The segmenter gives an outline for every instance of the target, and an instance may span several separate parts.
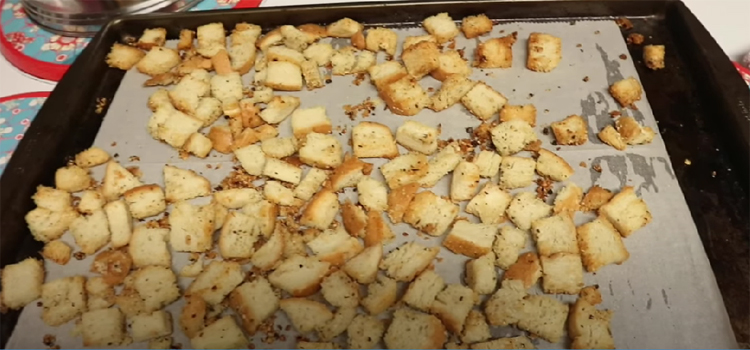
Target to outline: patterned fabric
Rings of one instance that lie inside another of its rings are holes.
[[[48,93],[34,93],[7,97],[9,98],[0,98],[0,174],[1,176],[12,154],[47,97]]]

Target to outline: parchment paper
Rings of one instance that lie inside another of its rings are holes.
[[[627,185],[634,186],[653,214],[653,222],[624,240],[631,257],[622,266],[610,265],[593,274],[585,274],[586,285],[600,285],[604,300],[600,307],[614,310],[612,331],[618,348],[732,348],[737,346],[715,279],[660,136],[649,145],[631,146],[623,153],[601,143],[595,134],[613,121],[608,113],[619,108],[606,89],[612,82],[637,74],[619,30],[612,21],[585,21],[573,23],[508,23],[496,25],[490,36],[497,37],[517,31],[519,40],[514,46],[513,68],[474,70],[472,78],[484,81],[505,95],[511,104],[534,104],[538,110],[536,131],[544,146],[564,157],[576,172],[569,180],[587,190],[593,184],[616,191]],[[174,149],[151,138],[145,130],[150,113],[146,105],[147,99],[156,89],[141,87],[147,77],[132,70],[126,74],[105,118],[94,144],[116,155],[123,166],[138,166],[143,172],[142,182],[162,184],[162,169],[165,163],[196,170],[216,185],[232,170],[231,156],[213,154],[204,160],[193,157],[182,161]],[[391,114],[381,103],[372,117],[351,121],[344,113],[344,104],[356,105],[377,94],[367,79],[358,86],[353,85],[354,76],[333,76],[333,82],[322,89],[293,93],[301,98],[301,108],[324,105],[334,125],[334,134],[346,146],[352,127],[364,119],[388,124],[393,131],[408,118]],[[32,303],[23,311],[8,348],[42,347],[43,334],[55,334],[61,347],[81,347],[81,339],[70,335],[74,321],[59,328],[48,327],[40,319],[41,309]],[[525,69],[526,42],[530,32],[548,32],[563,39],[563,61],[550,73],[538,73]],[[459,104],[437,114],[427,109],[411,119],[433,126],[442,125],[442,139],[468,137],[466,127],[477,127],[481,123]],[[551,145],[552,136],[542,134],[543,127],[572,114],[584,115],[589,125],[589,143],[576,147]],[[466,258],[442,249],[435,264],[436,270],[450,283],[460,283]],[[47,280],[78,274],[89,275],[90,258],[83,261],[72,260],[66,267],[46,262]],[[406,224],[392,226],[398,240],[386,247],[386,252],[412,239],[429,246],[441,244],[443,237],[424,239]],[[648,126],[659,129],[645,95],[637,104],[638,110],[623,111]],[[250,341],[257,347],[295,347],[296,331],[280,331],[287,341],[264,345],[261,333]],[[465,48],[467,59],[472,56],[477,41],[460,37],[455,49]],[[189,348],[189,342],[175,322],[174,343]],[[173,253],[176,273],[187,263],[187,253]],[[431,190],[440,195],[448,195],[449,175]],[[566,347],[570,341],[566,339],[557,345],[534,339],[539,348]],[[495,337],[521,333],[511,328],[492,328]],[[399,29],[402,42],[404,36],[425,34],[421,28]],[[576,224],[580,225],[595,218],[592,213],[576,213]],[[439,88],[439,82],[427,76],[420,82],[424,88]],[[167,307],[175,320],[183,304],[181,299]],[[279,126],[280,136],[291,135],[290,121],[286,120]],[[280,310],[275,321],[283,330],[288,323]],[[348,188],[340,197],[356,199],[356,192]],[[192,279],[180,278],[180,287],[185,289]],[[571,303],[576,297],[558,295],[560,300]],[[95,169],[95,178],[101,180],[103,166]],[[533,250],[533,241],[529,235],[527,250]],[[138,156],[141,161],[129,162],[129,156]],[[603,171],[599,173],[590,168],[599,164]],[[251,81],[252,73],[243,77],[246,84]],[[383,160],[368,159],[379,167]],[[333,45],[348,45],[348,41],[340,40]],[[477,219],[462,211],[460,216]],[[383,179],[378,170],[372,176]],[[536,286],[530,293],[541,294]],[[147,345],[134,343],[131,347],[143,347]],[[521,190],[533,191],[535,186]],[[345,133],[335,126],[345,127]],[[70,234],[64,237],[72,243]]]

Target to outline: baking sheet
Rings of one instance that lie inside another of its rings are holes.
[[[618,348],[732,348],[737,346],[712,271],[669,160],[662,140],[658,135],[650,145],[632,146],[620,153],[596,139],[596,132],[614,121],[608,113],[619,108],[606,89],[612,82],[637,74],[618,27],[611,21],[581,21],[573,23],[507,23],[496,25],[491,34],[494,38],[517,31],[519,40],[514,46],[513,69],[474,69],[472,79],[484,81],[505,95],[511,104],[533,103],[538,110],[536,131],[544,146],[564,157],[576,172],[569,180],[586,189],[595,184],[615,191],[626,185],[634,186],[651,209],[653,222],[625,240],[631,258],[621,266],[607,266],[595,274],[585,274],[586,285],[599,284],[604,300],[602,307],[614,310],[612,331]],[[162,168],[165,163],[194,170],[205,176],[216,186],[232,169],[231,155],[214,154],[203,160],[193,157],[182,161],[174,149],[151,138],[145,129],[151,113],[146,106],[147,98],[157,89],[141,87],[147,77],[133,70],[127,73],[105,117],[94,144],[114,154],[124,166],[138,166],[143,173],[142,182],[162,184]],[[352,121],[344,114],[343,105],[356,105],[377,94],[367,79],[358,86],[353,85],[354,76],[333,76],[333,83],[321,89],[291,93],[301,99],[301,108],[324,105],[334,125],[334,135],[346,146],[352,126],[363,120],[379,121],[395,129],[408,118],[433,126],[442,125],[442,139],[469,137],[465,129],[481,124],[459,104],[439,113],[426,110],[414,117],[395,116],[379,105],[373,116]],[[22,313],[7,348],[41,347],[44,334],[54,335],[62,348],[81,347],[81,339],[72,337],[73,322],[58,328],[47,327],[40,319],[41,309],[32,303]],[[530,32],[546,32],[563,38],[563,60],[552,73],[537,73],[525,69],[526,38]],[[552,136],[541,133],[544,127],[571,114],[581,114],[589,122],[589,143],[576,147],[551,145]],[[465,259],[442,248],[434,267],[450,283],[461,282]],[[392,225],[397,240],[386,247],[386,252],[412,239],[429,246],[439,245],[443,238],[424,238],[406,224]],[[78,274],[88,275],[91,258],[61,266],[46,262],[47,280]],[[657,130],[658,126],[645,97],[637,103],[638,109],[622,112]],[[264,344],[260,333],[250,340],[257,348],[267,347],[284,348],[295,347],[296,331],[279,331],[287,341]],[[455,49],[465,48],[466,57],[470,57],[478,41],[459,38]],[[188,253],[172,253],[176,272],[187,263]],[[189,348],[189,341],[175,324],[174,343]],[[440,195],[448,195],[449,175],[431,190]],[[492,336],[504,336],[521,333],[511,328],[495,327]],[[570,342],[566,339],[557,345],[534,339],[535,345],[541,348],[565,347]],[[421,28],[398,29],[400,37],[425,34]],[[594,218],[592,213],[577,213],[575,222],[578,226]],[[439,88],[439,82],[427,76],[420,82],[424,88]],[[181,299],[167,307],[175,320],[183,304]],[[288,119],[279,126],[280,136],[291,136],[291,127]],[[276,322],[283,330],[288,323],[282,312],[277,312]],[[348,189],[339,197],[356,199],[356,191]],[[184,290],[193,279],[180,278],[180,287]],[[103,166],[94,170],[95,179],[101,180]],[[575,297],[559,295],[560,300],[572,303]],[[368,159],[377,166],[383,165],[384,159]],[[334,45],[348,45],[348,40],[334,40]],[[533,240],[529,237],[526,250],[533,250]],[[242,77],[246,84],[252,80],[252,73]],[[590,168],[598,164],[602,169],[601,174]],[[537,286],[529,293],[542,294]],[[460,216],[477,219],[462,211]],[[140,161],[130,161],[130,156],[138,156]],[[383,180],[378,170],[372,176]],[[134,343],[131,347],[143,347],[147,345]],[[63,237],[72,243],[70,234]],[[521,191],[534,191],[534,186]]]

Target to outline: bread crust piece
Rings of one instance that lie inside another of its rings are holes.
[[[551,124],[551,128],[554,134],[557,144],[562,145],[581,145],[586,143],[588,139],[588,131],[586,122],[580,115],[571,115],[560,121],[554,122]]]
[[[528,44],[527,68],[533,71],[540,72],[549,72],[556,68],[562,58],[562,43],[560,38],[548,34],[535,32],[529,35]]]
[[[517,32],[514,32],[506,36],[498,38],[489,39],[479,44],[475,52],[474,62],[474,66],[480,68],[511,68],[513,59],[512,48],[517,39]]]
[[[629,77],[616,82],[609,87],[609,92],[622,107],[629,107],[633,108],[635,102],[641,100],[642,90],[640,83],[633,77]]]
[[[391,323],[384,337],[384,342],[389,349],[437,349],[442,347],[445,342],[445,328],[440,320],[434,316],[406,308],[399,308],[395,312]]]

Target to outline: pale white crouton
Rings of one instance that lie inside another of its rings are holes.
[[[318,327],[322,327],[333,319],[333,315],[329,309],[323,304],[318,302],[302,298],[288,298],[280,301],[280,309],[284,311],[297,331],[303,334],[313,331]]]
[[[330,177],[329,186],[334,191],[338,191],[346,187],[354,187],[365,177],[365,173],[370,173],[372,169],[372,164],[366,163],[361,161],[355,156],[351,156],[347,154],[343,163],[334,169],[334,170]]]
[[[300,139],[309,133],[314,132],[324,134],[330,134],[332,130],[331,122],[329,118],[326,114],[326,109],[322,106],[294,110],[291,119],[292,131],[295,137]]]
[[[255,43],[262,32],[260,26],[244,23],[238,23],[230,36],[231,44],[228,48],[228,54],[231,60],[231,66],[232,70],[237,71],[240,75],[244,75],[251,69],[254,64],[257,52]]]
[[[380,268],[386,271],[388,276],[398,281],[407,282],[412,280],[428,266],[439,252],[439,247],[432,247],[428,248],[414,242],[409,242],[392,250],[383,260],[380,264]]]
[[[374,282],[376,278],[379,266],[383,253],[382,245],[376,245],[365,248],[362,252],[345,263],[343,269],[349,276],[355,279],[358,283],[367,284]]]
[[[233,101],[238,101],[243,98],[243,94],[242,90],[243,88],[240,75],[236,72],[230,72],[232,73],[221,75],[215,75],[211,77],[210,82],[212,96],[223,103],[227,103]]]
[[[265,155],[260,144],[252,144],[234,150],[234,153],[242,166],[248,174],[257,176],[262,175],[265,167],[266,159]]]
[[[273,158],[266,158],[264,169],[262,174],[271,178],[295,184],[299,184],[302,174],[302,170],[296,166],[279,159]]]
[[[190,115],[195,115],[200,103],[201,98],[210,95],[210,75],[205,69],[197,69],[183,77],[173,89],[168,94],[171,102],[177,110],[181,111]],[[169,113],[173,110],[170,108],[164,109],[159,107],[155,114],[160,112],[160,110],[164,110]]]
[[[303,211],[302,216],[300,220],[300,224],[323,230],[330,226],[339,210],[338,196],[334,193],[325,189],[315,194]]]
[[[611,199],[608,203],[603,205],[599,210],[600,214],[607,218],[623,237],[627,237],[637,230],[643,227],[652,221],[652,216],[645,202],[640,198],[638,198],[632,186],[625,186],[622,190]]]
[[[203,125],[203,121],[176,110],[170,112],[163,124],[159,125],[157,129],[157,135],[158,139],[162,140],[174,148],[182,148],[190,136],[198,131]]]
[[[226,36],[223,24],[218,22],[216,23],[212,23],[200,26],[197,29],[197,40],[198,46],[196,49],[199,54],[206,57],[212,57],[222,50],[226,48]]]
[[[470,349],[479,349],[483,350],[498,349],[534,349],[536,348],[529,338],[525,336],[516,336],[518,337],[499,338],[494,340],[478,343],[472,344]]]
[[[385,325],[383,321],[373,316],[365,315],[357,315],[350,323],[347,328],[348,344],[348,348],[353,349],[372,349],[376,348],[382,337],[385,331]]]
[[[57,189],[69,192],[78,192],[90,187],[94,184],[94,180],[91,178],[87,169],[74,165],[67,166],[57,169],[55,176],[55,184]]]
[[[522,311],[517,324],[518,328],[525,330],[540,337],[552,343],[557,343],[564,334],[565,328],[565,324],[568,314],[568,305],[550,297],[538,295],[530,295],[525,297],[522,303]]]
[[[398,37],[396,33],[391,29],[379,27],[367,30],[366,43],[366,49],[375,52],[381,50],[385,51],[389,55],[395,55],[396,49],[397,49]]]
[[[107,308],[82,313],[80,328],[82,330],[83,342],[84,347],[105,347],[121,345],[126,340],[127,333],[124,316],[120,310],[116,308]]]
[[[69,192],[49,187],[38,185],[35,193],[32,197],[37,207],[57,212],[69,211],[73,209],[72,204],[72,198]],[[85,193],[90,191],[86,191]]]
[[[352,36],[356,33],[362,30],[363,25],[349,18],[342,18],[342,19],[330,24],[326,28],[328,36],[335,37],[348,38]]]
[[[280,29],[277,28],[267,33],[262,37],[257,40],[256,45],[260,50],[264,52],[268,50],[269,48],[274,46],[283,44],[284,37],[281,33]]]
[[[111,232],[110,242],[113,248],[118,248],[126,245],[129,243],[133,226],[132,225],[132,217],[126,203],[122,200],[118,200],[107,203],[103,208],[108,220],[110,232]]]
[[[474,57],[474,66],[480,68],[511,68],[513,59],[512,48],[517,39],[517,31],[510,34],[499,38],[492,38],[478,44]]]
[[[42,208],[35,208],[27,213],[24,218],[33,237],[36,241],[47,242],[59,238],[69,227],[72,222],[78,217],[78,212],[71,210],[61,212],[57,212]]]
[[[521,188],[529,186],[534,182],[534,171],[536,167],[536,163],[534,159],[514,156],[506,156],[501,159],[500,169],[499,186],[504,189],[510,189]]]
[[[383,182],[373,179],[370,177],[364,177],[357,185],[357,189],[359,196],[359,203],[369,210],[384,212],[388,207],[388,191],[386,186]]]
[[[272,181],[268,180],[265,184],[263,188],[263,192],[265,197],[271,202],[280,205],[289,206],[294,206],[297,202],[292,189],[286,187],[277,181]]]
[[[563,181],[570,177],[574,172],[573,168],[561,157],[554,153],[545,149],[540,149],[538,152],[538,156],[536,166],[536,170],[539,175],[548,177],[555,181]]]
[[[422,311],[428,312],[430,307],[433,303],[437,295],[445,287],[445,283],[442,277],[433,270],[428,269],[422,272],[414,281],[410,283],[402,299],[407,305]]]
[[[174,206],[169,217],[170,227],[170,234],[169,239],[171,248],[176,251],[187,252],[203,252],[211,249],[213,242],[212,236],[215,228],[214,223],[216,219],[216,212],[215,205],[211,205],[197,206],[185,201],[181,201],[174,204]]]
[[[459,100],[467,94],[478,83],[460,75],[451,75],[444,79],[440,89],[440,90],[431,97],[431,105],[428,107],[437,112],[444,110],[459,102]]]
[[[504,279],[501,284],[501,288],[486,301],[485,306],[485,311],[489,324],[495,326],[502,326],[513,325],[518,322],[519,317],[521,316],[523,299],[526,295],[525,287],[522,281],[516,280]]]
[[[181,60],[179,53],[175,50],[163,47],[152,47],[140,61],[135,65],[139,72],[153,76],[166,73],[179,64]]]
[[[387,213],[392,223],[396,224],[403,222],[403,217],[409,205],[420,187],[418,183],[412,183],[392,190],[388,193],[388,204]]]
[[[466,284],[478,294],[484,295],[494,293],[497,283],[497,274],[495,271],[495,254],[491,252],[476,259],[468,261],[466,264]]]
[[[331,62],[331,57],[335,51],[330,43],[313,43],[306,48],[303,53],[305,58],[314,62],[319,66],[324,66]]]
[[[280,299],[266,278],[260,277],[244,283],[233,290],[229,297],[229,305],[241,318],[243,327],[250,335],[254,334],[260,325],[278,309]]]
[[[403,44],[402,45],[403,50],[405,50],[410,47],[418,43],[425,41],[434,42],[432,43],[437,43],[437,41],[435,37],[431,35],[427,34],[428,35],[412,36],[407,36],[404,40]]]
[[[528,230],[531,228],[532,222],[550,215],[552,211],[552,207],[547,204],[543,201],[536,197],[535,193],[527,192],[521,192],[514,197],[505,213],[511,221],[519,228],[524,230]]]
[[[528,44],[527,68],[533,71],[540,72],[549,72],[556,68],[562,58],[562,43],[560,38],[547,34],[534,32],[529,35]]]
[[[164,174],[165,192],[166,201],[170,203],[210,195],[211,191],[211,183],[204,177],[191,170],[181,169],[167,164],[163,169]]]
[[[76,243],[81,249],[82,252],[88,255],[93,254],[109,242],[110,235],[108,222],[106,215],[103,210],[99,210],[87,216],[80,216],[71,222],[70,226],[70,230]]]
[[[502,269],[507,270],[517,261],[519,254],[526,244],[526,232],[510,225],[506,225],[501,227],[493,245],[493,251],[496,256],[495,264]]]
[[[396,136],[396,142],[406,148],[410,150],[426,154],[433,154],[437,149],[437,143],[440,130],[415,121],[407,121],[397,129]]]
[[[404,215],[404,222],[408,223],[422,232],[426,233],[433,236],[440,236],[445,232],[456,217],[460,207],[447,199],[440,197],[429,191],[425,191],[417,194],[409,205]]]
[[[480,170],[478,166],[471,162],[461,161],[454,170],[451,183],[450,194],[451,199],[455,202],[471,199],[475,194],[479,184],[480,176]]]
[[[332,319],[321,326],[317,327],[317,332],[321,340],[331,340],[343,333],[347,330],[347,328],[357,314],[357,306],[350,306],[338,308],[334,314]]]
[[[439,13],[439,14],[426,18],[422,24],[426,31],[436,38],[438,43],[444,43],[452,40],[459,34],[459,30],[452,18],[446,13]]]
[[[148,228],[147,226],[141,225],[134,229],[128,248],[128,254],[132,257],[133,265],[137,268],[151,265],[171,267],[171,255],[167,247],[166,240],[169,234],[169,230],[160,228]]]
[[[578,254],[578,245],[576,239],[576,230],[574,222],[570,216],[558,214],[532,222],[531,229],[540,255],[547,256],[560,252],[574,254]]]
[[[393,189],[416,182],[426,174],[428,170],[428,163],[426,155],[419,153],[411,152],[407,154],[399,156],[382,165],[380,169],[389,187]]]
[[[462,21],[461,29],[467,39],[471,39],[490,32],[493,28],[493,24],[491,20],[484,14],[478,14],[480,15],[470,16],[464,17]]]
[[[282,46],[273,46],[269,47],[265,54],[267,59],[269,63],[278,61],[281,62],[287,62],[292,63],[299,66],[305,61],[305,57],[301,52],[301,50],[297,50]]]
[[[408,116],[412,116],[417,114],[430,104],[430,100],[426,91],[422,88],[414,77],[408,76],[404,76],[399,79],[389,83],[378,86],[379,95],[383,100],[391,112],[398,115]]]
[[[75,158],[75,163],[80,167],[89,168],[106,163],[110,158],[109,154],[105,151],[100,148],[94,146],[83,151],[77,154]]]
[[[585,348],[594,349],[615,349],[610,323],[614,312],[610,310],[598,310],[584,298],[579,298],[569,310],[568,325],[568,329],[569,335],[572,339],[572,348],[581,349]]]
[[[301,341],[301,340],[297,342],[297,349],[339,349],[339,348],[338,344],[331,342],[317,342]]]
[[[106,62],[109,67],[117,68],[123,70],[129,70],[139,62],[145,55],[145,53],[137,48],[132,46],[114,43],[109,52],[106,58]]]
[[[486,177],[490,178],[498,173],[502,157],[495,152],[483,150],[474,158],[473,163],[479,167],[481,177]]]
[[[248,343],[248,339],[237,324],[232,316],[225,316],[208,325],[194,337],[190,339],[192,347],[196,349],[233,349],[246,347]]]
[[[294,139],[290,137],[288,138],[283,138],[275,137],[262,140],[261,145],[262,149],[267,156],[273,158],[281,159],[293,155],[296,151],[296,143]],[[266,166],[267,168],[269,165],[267,161]]]
[[[352,128],[352,148],[356,157],[361,158],[393,158],[398,156],[399,152],[392,133],[389,127],[380,123],[370,122],[361,122]]]
[[[457,254],[465,255],[474,258],[480,257],[492,251],[492,246],[497,230],[495,224],[477,224],[471,223],[466,220],[460,220],[456,222],[446,238],[443,242],[443,246]]]
[[[491,338],[490,330],[484,315],[483,313],[477,310],[471,310],[468,315],[465,321],[464,328],[461,334],[461,339],[463,343],[470,344],[485,341]]]
[[[343,265],[346,261],[360,253],[364,248],[361,242],[355,237],[350,236],[340,224],[337,228],[325,230],[312,240],[307,243],[308,246],[318,259],[323,262],[327,262],[334,266],[338,266]]]
[[[352,73],[367,73],[368,69],[373,66],[377,63],[377,57],[375,53],[370,51],[361,51],[357,56],[356,63],[352,69]]]
[[[568,253],[556,253],[549,256],[542,255],[540,259],[543,272],[542,286],[545,293],[552,294],[557,294],[561,293],[568,294],[578,294],[584,285],[583,278],[583,268],[580,255]]]
[[[227,216],[224,224],[221,230],[218,243],[221,255],[225,258],[250,258],[255,250],[255,244],[259,239],[261,235],[255,217],[246,215],[239,212],[230,212]]]
[[[332,67],[331,72],[334,75],[346,75],[354,73],[354,69],[357,63],[357,59],[355,54],[356,50],[352,46],[347,46],[337,50],[332,54],[331,59],[331,63]]]
[[[50,326],[59,326],[77,317],[86,310],[85,276],[72,276],[57,279],[46,283],[41,287],[41,300],[43,304],[42,317],[43,322]],[[29,280],[25,282],[16,278],[6,281],[9,283],[17,282],[22,283],[18,287],[24,286],[18,289],[12,288],[6,289],[5,271],[3,271],[3,301],[4,305],[14,308],[19,308],[24,305],[20,302],[32,301],[39,297],[38,290],[36,295],[32,294],[35,290],[29,287],[36,288],[43,278],[43,275],[40,276],[41,271],[35,272],[32,270],[33,275],[23,276]],[[23,296],[24,300],[14,297],[5,296],[9,292],[20,292],[22,291],[31,293],[27,296]],[[16,301],[20,303],[17,303],[6,304],[6,301]],[[31,263],[29,263],[27,268],[30,268]],[[38,262],[31,262],[37,265]]]
[[[108,284],[103,277],[93,277],[87,279],[85,285],[85,289],[87,293],[87,309],[90,311],[100,309],[108,308],[114,304],[115,294],[114,287]]]
[[[629,259],[629,253],[624,245],[620,236],[612,224],[603,217],[599,217],[593,221],[578,227],[577,230],[577,238],[582,260],[587,271],[591,272],[595,272],[602,267],[613,263],[618,265]]]
[[[306,135],[305,139],[302,145],[299,149],[299,156],[301,161],[306,164],[312,166],[325,169],[335,168],[341,164],[343,160],[343,155],[342,146],[338,140],[334,136],[313,132]]]
[[[445,327],[441,321],[435,316],[412,310],[408,308],[402,307],[396,310],[393,314],[393,318],[384,337],[384,341],[388,349],[435,349],[442,348],[446,340]]]
[[[300,52],[303,50],[311,43],[316,39],[311,36],[307,36],[304,32],[291,25],[282,25],[279,29],[284,38],[284,45],[289,48]],[[271,47],[273,48],[269,48],[268,53],[272,49],[276,47]]]
[[[301,70],[307,89],[311,90],[324,87],[325,85],[324,81],[317,64],[314,61],[306,60],[300,64]]]
[[[537,140],[537,137],[532,127],[527,122],[520,120],[512,120],[498,124],[491,131],[493,144],[494,144],[498,152],[503,156],[512,155],[524,149],[528,144]]]
[[[189,264],[182,267],[178,273],[179,277],[186,277],[193,278],[198,276],[203,270],[204,265],[203,260],[203,256],[201,255],[194,261]]]
[[[20,262],[13,264],[6,265],[2,270],[2,292],[0,296],[2,300],[2,305],[11,309],[20,309],[43,295],[44,270],[43,263],[38,260],[32,258],[28,258]]]
[[[405,67],[409,74],[414,78],[418,80],[435,70],[439,67],[439,62],[440,50],[435,42],[423,41],[411,46],[405,49],[402,54],[401,57]]]
[[[466,60],[464,60],[460,53],[454,50],[450,50],[440,54],[438,58],[438,67],[430,73],[433,78],[444,82],[449,76],[454,75],[462,77],[467,77],[471,75],[471,68]]]
[[[335,307],[356,307],[359,303],[359,285],[354,281],[343,271],[339,270],[326,277],[321,284],[321,292],[326,301]]]
[[[396,302],[398,286],[396,281],[383,275],[378,275],[376,282],[368,285],[367,292],[367,296],[362,299],[361,304],[368,313],[373,316],[378,315],[386,310]]]
[[[487,120],[492,118],[507,102],[507,98],[500,93],[494,90],[489,86],[483,82],[480,81],[465,95],[461,99],[462,104],[473,114],[478,118],[482,120]]]
[[[300,66],[297,64],[286,61],[269,61],[265,70],[266,74],[264,85],[275,90],[286,91],[298,91],[302,90],[303,84],[302,72]]]
[[[580,204],[582,201],[583,195],[583,191],[580,187],[573,183],[569,183],[558,192],[554,201],[554,213],[559,214],[563,213],[573,217],[575,212],[582,209]]]
[[[209,265],[204,268],[203,272],[194,279],[185,292],[186,295],[199,296],[203,299],[210,305],[216,305],[222,302],[225,296],[229,294],[233,289],[243,281],[244,275],[241,265],[236,262],[224,260],[223,261],[213,260]]]
[[[166,209],[166,203],[163,190],[157,185],[151,184],[153,185],[144,185],[129,190],[122,195],[127,204],[133,218],[140,219],[156,215],[162,212]]]
[[[478,302],[478,296],[469,288],[460,284],[449,284],[444,290],[439,293],[430,308],[431,312],[441,319],[446,326],[447,330],[456,334],[461,334],[466,318],[476,302]]]
[[[609,92],[622,107],[629,107],[634,106],[634,103],[640,100],[642,95],[642,89],[640,83],[633,77],[628,77],[612,84],[609,89]]]
[[[159,310],[149,314],[142,314],[133,316],[129,318],[129,326],[132,336],[134,342],[139,342],[151,339],[169,335],[172,333],[172,318],[170,313],[163,310]]]
[[[460,147],[454,142],[446,146],[436,154],[433,158],[429,160],[427,173],[417,182],[424,188],[434,187],[440,179],[441,179],[450,172],[454,170],[463,158],[462,154],[460,152]]]
[[[72,250],[70,246],[63,242],[59,240],[55,240],[49,242],[45,244],[41,254],[44,258],[49,260],[59,265],[66,265],[71,257]]]
[[[311,168],[305,176],[299,183],[297,187],[293,190],[296,197],[306,201],[310,199],[321,188],[323,183],[327,180],[328,175],[323,170],[316,168]]]
[[[319,290],[321,282],[329,270],[330,264],[326,262],[322,262],[315,257],[305,257],[297,255],[293,255],[281,263],[268,277],[271,284],[278,288],[283,290],[296,297],[303,297],[311,295]]]
[[[368,73],[369,73],[371,82],[379,89],[387,85],[400,79],[408,74],[404,66],[400,63],[394,60],[392,61],[387,61],[368,68]]]

